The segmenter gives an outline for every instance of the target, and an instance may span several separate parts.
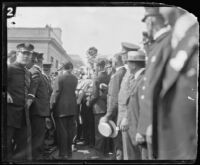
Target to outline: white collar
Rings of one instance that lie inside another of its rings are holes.
[[[169,25],[166,26],[162,28],[158,31],[156,32],[154,36],[154,40],[155,40],[160,36],[165,33],[171,30],[171,26]]]
[[[42,68],[39,66],[35,64],[33,66],[37,68],[42,72]]]
[[[116,72],[117,71],[125,66],[120,66],[116,68]]]
[[[138,70],[135,74],[135,79],[137,79],[141,73],[146,69],[144,68],[142,68]]]
[[[193,14],[187,13],[179,17],[175,24],[171,42],[172,48],[175,48],[178,44],[180,40],[184,37],[188,29],[194,25],[197,21],[197,19]]]

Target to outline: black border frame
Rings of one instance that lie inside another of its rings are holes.
[[[2,54],[1,58],[2,62],[2,68],[1,77],[2,79],[1,83],[2,91],[1,104],[2,102],[1,109],[2,107],[1,116],[1,151],[1,163],[6,163],[6,158],[5,160],[6,154],[6,148],[5,144],[6,140],[6,136],[2,136],[7,134],[6,129],[6,118],[3,116],[6,116],[6,94],[7,74],[6,76],[7,70],[7,20],[6,11],[7,7],[63,7],[117,7],[128,7],[132,6],[134,7],[138,6],[142,7],[147,6],[153,6],[157,7],[162,6],[175,6],[180,7],[186,10],[188,9],[188,13],[189,11],[190,13],[192,9],[195,15],[197,15],[196,11],[193,10],[196,9],[188,5],[184,6],[183,8],[183,3],[177,4],[169,4],[169,1],[160,3],[161,2],[133,2],[129,1],[123,2],[114,2],[104,1],[96,2],[92,1],[82,2],[78,2],[74,1],[68,2],[59,1],[55,2],[51,1],[49,2],[45,1],[41,2],[25,1],[16,2],[12,2],[8,1],[10,2],[3,2],[2,5],[2,20],[1,18],[2,24],[2,46]],[[198,152],[197,154],[197,159],[195,160],[128,160],[130,161],[122,160],[118,161],[118,160],[77,160],[53,160],[37,161],[25,162],[23,163],[48,164],[55,164],[59,163],[66,164],[72,164],[76,163],[81,164],[103,164],[105,163],[114,164],[166,164],[170,163],[171,164],[192,164],[196,162],[198,162],[199,158],[198,157]],[[24,162],[20,162],[18,163],[22,163]]]

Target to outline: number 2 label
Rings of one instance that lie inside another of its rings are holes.
[[[15,14],[13,12],[13,8],[12,7],[8,7],[7,10],[7,16],[11,17]]]

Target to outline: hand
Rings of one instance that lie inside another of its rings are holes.
[[[124,132],[128,130],[129,129],[128,120],[127,118],[123,118],[121,122],[119,127],[121,131],[125,131]]]
[[[13,103],[13,100],[10,94],[8,92],[7,94],[7,103]]]
[[[152,125],[149,125],[147,128],[146,134],[147,140],[148,143],[152,143]]]
[[[25,105],[27,109],[29,109],[33,101],[32,99],[27,99],[26,104],[27,105]]]
[[[98,122],[107,123],[109,119],[108,116],[104,115],[106,116],[102,116],[104,117],[100,118],[100,121]]]
[[[145,141],[145,140],[144,136],[139,133],[136,133],[136,137],[135,138],[137,143],[140,144],[144,143]]]

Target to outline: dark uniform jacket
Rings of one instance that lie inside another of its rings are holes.
[[[125,66],[124,68],[123,66],[119,68],[111,77],[108,89],[107,104],[107,113],[110,117],[114,118],[115,121],[117,116],[118,110],[118,95],[120,88],[121,83],[124,75],[126,72]]]
[[[28,93],[26,93],[25,88],[26,85],[25,80],[25,73],[24,66],[16,62],[9,65],[8,64],[7,73],[7,91],[11,96],[13,100],[13,103],[8,103],[7,106],[7,124],[8,126],[12,126],[17,128],[21,128],[22,124],[26,123],[25,122],[24,109],[25,105],[25,101]],[[30,72],[27,71],[27,77],[30,81]],[[29,87],[28,85],[27,88]]]
[[[72,116],[77,114],[77,109],[76,95],[75,93],[78,82],[78,79],[72,74],[68,72],[64,73],[64,74],[57,76],[53,89],[53,92],[51,98],[50,104],[54,105],[53,108],[53,112],[55,117],[61,117],[68,116]]]
[[[148,55],[148,59],[146,65],[145,74],[143,78],[143,82],[142,83],[143,85],[139,92],[140,94],[140,104],[141,108],[138,127],[138,132],[144,135],[146,134],[146,130],[149,125],[152,124],[152,100],[151,102],[152,94],[152,89],[151,85],[160,74],[160,70],[158,69],[157,68],[157,64],[160,63],[165,63],[167,58],[168,58],[171,51],[170,41],[171,37],[171,31],[168,31],[159,36],[154,42]]]
[[[106,108],[107,100],[105,97],[100,96],[100,84],[104,83],[104,84],[108,85],[109,81],[109,76],[108,76],[106,71],[103,71],[98,73],[97,77],[94,78],[93,85],[92,93],[90,101],[90,103],[93,107],[93,113],[96,114],[104,113],[106,112]]]
[[[154,103],[153,101],[154,109],[154,121],[156,121],[158,126],[158,131],[156,130],[157,126],[152,127],[155,132],[152,137],[158,139],[158,159],[174,159],[178,160],[187,159],[195,159],[197,150],[197,136],[196,132],[197,122],[197,77],[198,75],[197,66],[199,54],[199,47],[198,43],[199,35],[199,27],[196,20],[187,16],[185,17],[190,19],[186,21],[184,25],[192,24],[184,34],[182,39],[178,43],[177,47],[174,48],[172,55],[169,60],[167,64],[163,66],[159,64],[158,69],[163,71],[163,76],[159,77],[154,85],[162,87],[160,91],[155,90],[154,95]],[[178,29],[179,32],[183,29]],[[159,98],[155,99],[157,95]]]
[[[30,95],[34,97],[34,100],[30,108],[30,111],[31,115],[36,115],[43,116],[45,117],[50,116],[50,105],[49,100],[50,96],[49,95],[50,85],[46,77],[42,74],[41,70],[38,66],[34,65],[30,70],[30,71],[32,75],[31,85],[29,91],[29,97]]]

